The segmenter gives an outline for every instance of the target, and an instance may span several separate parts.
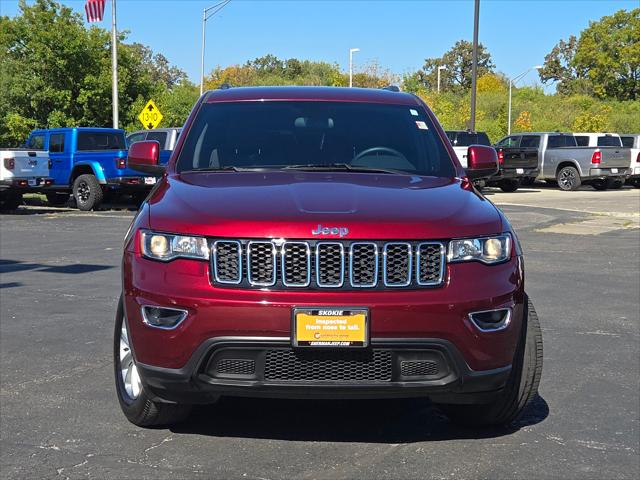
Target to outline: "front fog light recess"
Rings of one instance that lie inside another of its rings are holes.
[[[182,309],[152,306],[142,306],[142,312],[143,322],[152,327],[164,329],[172,329],[178,326],[186,317],[188,312]]]
[[[508,327],[511,321],[511,308],[503,308],[494,310],[474,312],[470,313],[469,317],[475,326],[480,330],[484,332],[490,332],[502,330]]]

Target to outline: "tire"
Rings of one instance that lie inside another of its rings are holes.
[[[75,180],[73,186],[73,193],[78,209],[85,211],[89,211],[100,206],[104,197],[104,193],[101,186],[94,175],[90,174],[81,174]]]
[[[504,192],[511,193],[509,192],[514,192],[519,188],[520,184],[521,183],[517,180],[502,180],[499,184],[500,189]]]
[[[520,418],[528,404],[536,396],[541,378],[543,363],[543,343],[541,329],[537,314],[530,299],[526,296],[521,338],[513,361],[511,374],[500,398],[493,403],[485,405],[438,405],[453,423],[468,427],[507,426]]]
[[[556,176],[556,180],[559,188],[564,191],[574,191],[579,189],[582,183],[578,170],[572,166],[565,166],[558,171]]]
[[[68,202],[69,202],[70,194],[64,193],[51,192],[46,194],[47,201],[50,206],[58,207],[62,207],[67,206]]]
[[[22,204],[22,194],[18,193],[12,193],[0,196],[0,210],[4,211],[15,210]]]
[[[114,364],[115,386],[120,406],[126,418],[132,423],[141,427],[166,426],[176,424],[187,418],[191,410],[191,405],[162,403],[151,400],[139,379],[133,356],[129,345],[127,325],[124,319],[123,301],[121,296],[116,316],[114,336]],[[130,384],[126,385],[121,366],[123,360],[131,367],[126,369],[126,375],[129,379]]]
[[[624,179],[608,179],[607,182],[607,188],[612,189],[619,189],[623,187],[624,183]]]
[[[607,182],[603,180],[596,180],[591,184],[594,189],[598,191],[603,191],[607,190],[608,186]]]

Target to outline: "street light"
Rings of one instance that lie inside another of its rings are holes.
[[[216,4],[203,10],[202,25],[202,35],[201,70],[200,95],[202,95],[204,88],[204,72],[205,50],[205,31],[206,21],[211,17],[217,13],[228,4],[232,0],[224,0]]]
[[[349,87],[351,88],[353,85],[353,53],[358,52],[361,50],[358,48],[351,48],[349,51]]]
[[[512,87],[517,81],[521,79],[525,76],[531,71],[535,69],[536,70],[543,68],[541,65],[537,65],[530,68],[521,74],[509,80],[509,87],[508,110],[508,130],[507,134],[510,135],[511,131],[511,123],[512,101]]]
[[[440,86],[441,70],[447,70],[447,67],[445,66],[438,66],[437,73],[437,92],[440,93]]]

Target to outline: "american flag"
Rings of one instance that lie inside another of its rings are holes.
[[[99,22],[103,20],[105,5],[106,0],[87,0],[85,6],[85,10],[88,22]]]

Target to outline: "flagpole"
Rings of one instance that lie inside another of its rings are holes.
[[[116,17],[116,0],[112,0],[112,30],[111,34],[112,52],[112,106],[113,128],[117,129],[119,125],[118,93],[117,52],[117,40]]]

